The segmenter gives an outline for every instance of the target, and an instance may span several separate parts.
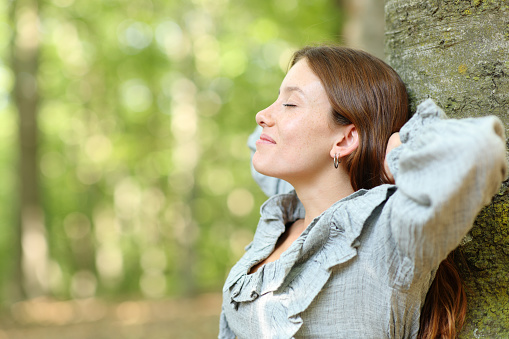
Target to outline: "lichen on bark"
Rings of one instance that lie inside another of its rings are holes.
[[[509,64],[507,58],[509,47],[509,0],[471,1],[448,0],[444,1],[386,0],[386,50],[387,60],[399,73],[408,86],[414,108],[417,103],[428,97],[432,98],[453,117],[478,116],[493,114],[499,116],[509,127]]]
[[[507,181],[502,187],[499,193],[494,198],[492,203],[483,209],[476,220],[473,228],[469,235],[469,240],[459,248],[466,262],[466,266],[462,261],[458,261],[460,272],[469,295],[469,309],[466,322],[461,338],[509,338],[509,230],[508,226],[509,212],[509,190]]]
[[[508,135],[509,121],[509,61],[507,57],[509,49],[509,0],[385,0],[386,29],[385,50],[388,63],[399,73],[408,88],[413,110],[425,98],[431,97],[443,108],[450,117],[457,118],[496,115],[503,121]],[[459,338],[509,338],[509,183],[505,182],[491,204],[482,210],[475,222],[473,229],[460,248],[465,260],[465,264],[460,263],[460,271],[466,285],[469,302],[467,322]]]

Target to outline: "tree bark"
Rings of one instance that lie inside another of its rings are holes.
[[[412,110],[425,98],[431,97],[453,118],[497,115],[505,123],[506,131],[509,124],[509,62],[507,58],[509,49],[509,2],[504,0],[424,0],[385,0],[386,34],[385,50],[388,63],[395,68],[407,85],[411,99]],[[509,338],[509,186],[507,180],[492,203],[481,212],[472,230],[460,247],[467,265],[460,265],[460,272],[467,288],[468,306],[467,321],[459,338]]]

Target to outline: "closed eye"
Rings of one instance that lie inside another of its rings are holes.
[[[285,104],[287,103],[283,104],[283,106],[288,107],[295,107],[298,105],[292,104]]]

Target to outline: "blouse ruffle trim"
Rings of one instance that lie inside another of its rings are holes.
[[[252,266],[266,258],[273,251],[278,238],[285,230],[285,223],[304,217],[304,209],[294,192],[278,195],[269,199],[261,208],[261,219],[253,241],[246,254],[232,269],[225,283],[224,292],[230,291],[231,307],[237,309],[240,303],[255,301],[258,297],[271,292],[292,302],[288,303],[283,300],[279,306],[285,309],[281,314],[287,314],[287,319],[273,319],[279,333],[287,333],[283,337],[291,338],[303,324],[300,314],[307,309],[329,279],[333,267],[343,264],[356,256],[359,243],[358,238],[365,223],[377,207],[385,201],[396,190],[393,185],[383,185],[370,190],[360,190],[337,202],[313,221],[302,234],[278,260],[261,266],[259,270],[252,274],[247,274]],[[298,289],[291,288],[290,282],[292,286],[299,285]]]

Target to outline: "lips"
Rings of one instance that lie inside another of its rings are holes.
[[[276,144],[276,142],[269,136],[265,134],[262,134],[257,142],[258,143],[263,143]]]

